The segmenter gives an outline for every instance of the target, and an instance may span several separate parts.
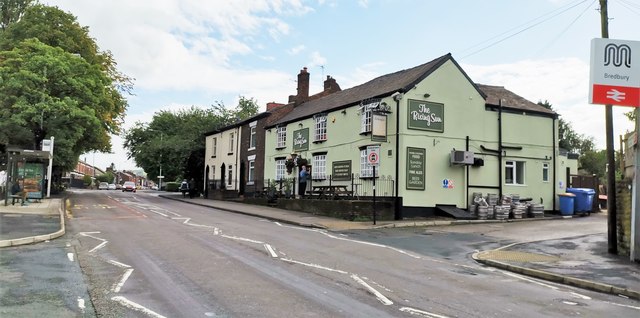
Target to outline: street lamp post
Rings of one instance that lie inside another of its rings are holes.
[[[162,151],[160,151],[159,168],[159,173],[158,177],[159,181],[159,185],[158,190],[161,190],[162,188],[162,181],[164,177],[162,174]],[[163,144],[163,133],[161,132],[160,131],[161,148]]]

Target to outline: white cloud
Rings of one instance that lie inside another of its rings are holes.
[[[288,55],[289,54],[292,55],[296,55],[303,51],[306,48],[305,45],[299,45],[287,50]]]
[[[311,53],[310,58],[309,67],[320,66],[326,66],[328,60],[317,51],[315,51]]]

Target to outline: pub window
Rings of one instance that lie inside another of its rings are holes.
[[[286,146],[286,126],[282,126],[277,128],[277,143],[276,147],[279,148],[285,148]]]
[[[505,184],[512,185],[525,185],[525,162],[521,161],[505,161]]]
[[[314,136],[314,141],[325,141],[327,138],[327,117],[326,113],[321,115],[316,115],[314,118],[315,123]]]
[[[312,179],[326,179],[326,154],[320,154],[316,155],[313,155],[312,162],[313,169],[312,172]]]
[[[372,177],[373,175],[373,170],[372,166],[368,164],[367,152],[366,148],[360,150],[360,177]]]
[[[285,175],[285,168],[286,170],[285,163],[285,159],[277,159],[276,162],[276,172],[275,176],[276,180],[280,180],[284,179]]]
[[[368,133],[372,131],[372,110],[366,106],[362,108],[361,121],[361,133]]]

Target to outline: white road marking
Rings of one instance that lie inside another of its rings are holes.
[[[244,241],[259,244],[264,244],[264,242],[254,240],[246,238],[239,237],[226,235],[221,235],[221,237],[223,237],[235,240]]]
[[[639,310],[640,310],[640,307],[628,305],[623,304],[619,304],[617,303],[605,301],[605,303],[606,303],[618,306],[623,307]]]
[[[68,256],[69,261],[73,262],[74,260],[74,254],[72,253],[67,253],[67,258]]]
[[[547,284],[531,279],[519,275],[504,271],[502,271],[505,275],[520,279],[525,281],[540,285],[540,286],[547,287],[554,290],[559,290],[559,288],[558,287]]]
[[[267,252],[269,252],[272,258],[277,258],[278,256],[277,254],[272,247],[268,244],[264,244],[265,250],[266,248]]]
[[[335,272],[342,274],[348,274],[348,272],[336,269],[334,269],[315,264],[305,263],[291,259],[285,258],[280,258],[281,260],[292,263],[306,266],[324,270]]]
[[[360,284],[366,288],[373,294],[374,294],[379,301],[384,305],[391,305],[394,303],[386,297],[381,293],[372,287],[359,277],[357,275],[353,274],[350,277]]]
[[[120,296],[116,296],[111,298],[111,300],[115,301],[126,307],[134,310],[139,311],[149,316],[157,318],[166,318],[166,317],[155,312],[139,304],[129,300],[127,298]]]
[[[91,236],[88,234],[99,234],[102,232],[96,231],[92,232],[81,232],[78,234],[85,236]]]
[[[160,215],[164,217],[168,217],[168,215],[161,212],[160,212],[153,210],[147,210],[150,212]]]
[[[417,315],[430,318],[447,318],[449,317],[433,313],[420,310],[408,307],[403,307],[399,309],[399,310],[403,312],[406,312],[413,315]]]
[[[108,263],[109,263],[116,266],[123,268],[129,268],[132,267],[128,265],[120,262],[118,262],[114,260],[109,260]]]
[[[219,229],[218,228],[214,228],[213,233],[215,235],[219,235]]]
[[[84,313],[85,309],[85,303],[84,299],[83,299],[79,297],[77,299],[78,306],[82,313]]]
[[[125,271],[120,280],[112,289],[113,292],[118,293],[125,283],[126,281],[134,270],[135,269],[130,268]]]
[[[90,250],[89,253],[91,253],[105,246],[108,242],[109,241],[103,240],[104,241],[97,246]]]
[[[570,294],[577,298],[583,299],[586,300],[591,300],[592,298],[588,296],[576,293],[577,292],[571,292]]]

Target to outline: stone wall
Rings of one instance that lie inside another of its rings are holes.
[[[623,255],[630,256],[631,228],[631,212],[632,200],[631,181],[626,180],[616,182],[616,201],[617,219],[616,217],[617,225],[617,241],[618,255]]]
[[[250,204],[267,205],[282,209],[308,213],[314,215],[319,215],[342,219],[357,221],[365,221],[372,220],[372,201],[356,200],[319,200],[305,199],[301,200],[297,199],[280,199],[275,203],[268,203],[266,198],[244,198],[243,202]],[[394,208],[393,201],[376,201],[376,216],[377,220],[394,220]]]

